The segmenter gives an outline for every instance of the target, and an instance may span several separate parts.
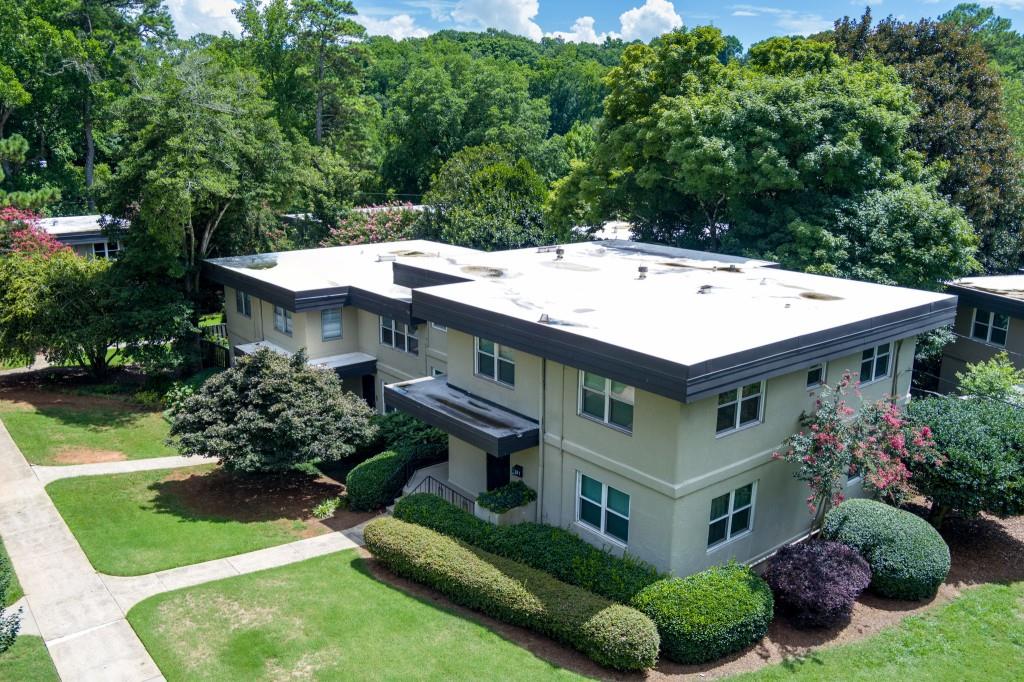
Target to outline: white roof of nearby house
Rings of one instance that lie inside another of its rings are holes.
[[[960,287],[974,289],[978,291],[1006,297],[1024,300],[1024,274],[1009,275],[983,276],[962,278],[951,283]]]
[[[44,218],[39,221],[41,227],[50,234],[57,236],[70,235],[84,233],[95,233],[102,229],[101,223],[102,215],[85,215],[83,216],[72,216]]]

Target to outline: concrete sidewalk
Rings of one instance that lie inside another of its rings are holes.
[[[4,426],[0,422],[0,532],[25,593],[27,605],[63,681],[144,682],[164,679],[161,673],[124,617],[124,612],[91,565],[44,490],[44,485],[25,460]]]
[[[56,480],[73,477],[114,474],[165,469],[181,468],[216,463],[217,458],[170,456],[157,458],[59,466],[49,466],[33,465],[32,469],[36,477],[44,486]]]
[[[146,575],[124,577],[99,574],[101,579],[124,613],[142,600],[160,593],[281,566],[316,557],[357,547],[363,544],[362,531],[365,523],[349,529],[243,554],[166,570]]]

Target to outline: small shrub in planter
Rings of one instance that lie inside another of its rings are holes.
[[[408,456],[397,452],[389,451],[374,456],[357,465],[347,474],[346,483],[348,506],[354,511],[371,511],[388,505],[396,498],[405,482],[399,475],[408,461]]]
[[[564,582],[581,587],[618,602],[628,603],[641,589],[664,577],[651,566],[630,556],[618,557],[590,544],[567,530],[540,523],[522,523],[501,527],[494,526],[433,495],[421,493],[404,497],[396,503],[394,514],[396,518],[421,525],[507,558],[518,561],[550,574]]]
[[[725,566],[715,567],[685,578],[667,578],[649,585],[634,598],[633,605],[654,621],[661,636],[662,654],[670,660],[685,664],[694,664],[712,661],[750,646],[764,637],[773,618],[773,596],[768,584],[746,567],[734,563]]]
[[[870,583],[871,572],[867,562],[853,549],[839,542],[825,541],[809,541],[799,544],[782,547],[770,561],[763,576],[773,592],[778,612],[799,628],[821,628],[833,626],[849,617],[856,599]]]
[[[482,493],[478,496],[476,501],[478,505],[496,514],[503,514],[513,509],[529,504],[537,499],[537,493],[523,482],[518,480],[509,483],[494,490]]]
[[[651,620],[633,608],[611,602],[587,591],[561,582],[542,572],[519,563],[462,544],[435,531],[394,518],[383,517],[368,524],[364,533],[367,546],[376,558],[396,574],[436,589],[454,602],[512,624],[528,628],[574,647],[601,665],[618,670],[633,671],[654,667],[658,657],[659,635]]]
[[[936,530],[924,520],[909,512],[868,499],[853,499],[843,503],[826,513],[821,533],[825,539],[838,541],[855,549],[867,560],[872,572],[871,589],[879,595],[895,599],[920,600],[933,597],[946,577],[950,567],[950,556],[948,546]]]
[[[443,460],[448,456],[448,437],[446,433],[409,414],[397,411],[375,417],[375,421],[379,431],[379,436],[386,449],[409,455],[418,461]]]

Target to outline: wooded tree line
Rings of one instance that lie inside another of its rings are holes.
[[[780,260],[787,267],[928,288],[971,271],[1013,271],[1022,264],[1024,113],[1024,38],[990,9],[964,4],[937,20],[842,18],[832,31],[806,38],[775,37],[747,49],[712,26],[682,29],[645,44],[610,40],[598,45],[531,40],[501,32],[447,32],[401,41],[367,36],[351,3],[344,0],[246,0],[236,11],[242,34],[178,39],[161,0],[0,0],[0,149],[4,191],[34,200],[56,215],[100,211],[114,216],[108,230],[127,244],[119,266],[148,281],[165,282],[197,301],[200,263],[204,257],[312,246],[346,233],[351,207],[397,201],[431,205],[408,229],[410,234],[486,248],[506,248],[569,239],[610,219],[628,220],[641,239]],[[300,229],[280,218],[286,213],[311,216]]]

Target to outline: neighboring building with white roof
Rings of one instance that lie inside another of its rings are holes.
[[[970,277],[957,280],[948,286],[948,291],[959,298],[954,328],[956,340],[944,349],[941,372],[940,391],[951,391],[957,387],[956,373],[964,371],[967,364],[984,361],[1005,350],[1016,367],[1024,369],[1024,274]]]
[[[83,257],[116,258],[121,246],[119,242],[111,242],[103,232],[102,223],[104,216],[98,215],[85,215],[48,218],[39,219],[39,226],[59,241],[73,249],[76,254]]]
[[[379,407],[407,411],[449,433],[449,461],[415,476],[411,488],[428,473],[468,499],[519,477],[539,494],[527,517],[570,529],[593,543],[631,554],[681,576],[728,559],[751,561],[804,534],[809,528],[805,485],[792,478],[792,467],[771,457],[813,404],[824,383],[836,383],[846,369],[860,375],[865,399],[908,395],[916,335],[953,321],[955,296],[785,271],[767,262],[621,240],[612,240],[490,253],[422,241],[329,248],[206,261],[206,274],[225,286],[228,331],[233,347],[242,354],[265,342],[287,353],[306,347],[312,362],[336,368],[345,385]],[[859,481],[851,480],[848,494],[859,495]]]

